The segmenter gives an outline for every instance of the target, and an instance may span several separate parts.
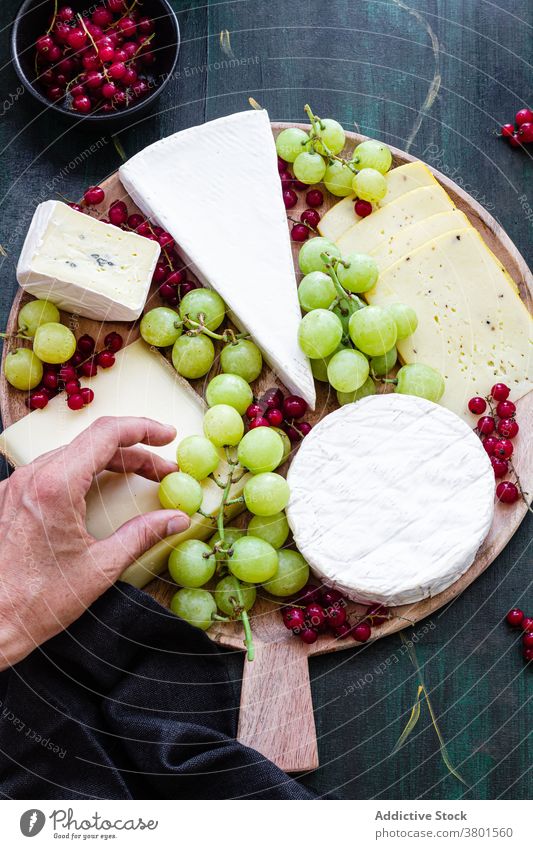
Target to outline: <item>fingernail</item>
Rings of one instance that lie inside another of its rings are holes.
[[[169,520],[167,524],[167,535],[169,536],[180,533],[186,530],[190,525],[190,517],[183,513],[178,513]]]

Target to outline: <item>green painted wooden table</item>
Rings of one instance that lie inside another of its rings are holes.
[[[411,151],[453,178],[491,211],[532,264],[533,201],[531,156],[512,149],[495,136],[498,126],[532,100],[533,8],[528,0],[414,0],[410,6],[400,0],[286,0],[185,3],[173,1],[182,29],[183,43],[177,73],[152,115],[119,134],[127,155],[174,131],[247,107],[250,94],[269,110],[272,120],[301,121],[303,104],[309,100],[317,113]],[[318,793],[349,798],[531,798],[532,670],[523,666],[516,637],[500,621],[508,608],[518,603],[533,612],[531,585],[531,520],[526,520],[498,561],[461,597],[415,630],[416,650],[451,758],[470,786],[469,790],[447,773],[425,705],[418,726],[403,749],[391,755],[417,693],[417,676],[398,636],[382,640],[375,645],[312,659],[311,673],[321,766],[302,780]],[[58,194],[73,198],[117,168],[121,161],[111,140],[90,129],[62,125],[23,94],[9,62],[9,26],[20,0],[2,0],[0,41],[3,87],[0,104],[1,198],[0,241],[8,255],[2,261],[0,312],[4,324],[16,287],[14,268],[35,204]],[[238,699],[242,661],[240,654],[227,653]]]

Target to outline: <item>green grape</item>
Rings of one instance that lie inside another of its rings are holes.
[[[223,300],[217,293],[212,290],[204,288],[200,288],[189,291],[181,301],[179,314],[183,321],[188,318],[196,322],[200,322],[200,315],[203,314],[205,326],[212,331],[216,330],[225,318],[225,306]]]
[[[259,538],[251,536],[245,536],[237,540],[233,548],[233,554],[229,560],[229,568],[231,573],[240,580],[252,583],[261,583],[272,578],[278,568],[278,552],[267,542]]]
[[[159,499],[163,508],[168,509],[180,510],[191,516],[200,508],[203,498],[203,491],[199,482],[190,475],[183,472],[173,472],[162,479],[159,488]]]
[[[332,194],[339,197],[345,197],[353,194],[352,184],[354,177],[353,171],[346,165],[338,161],[334,161],[328,166],[324,175],[324,183],[327,190]]]
[[[343,331],[343,335],[347,336],[349,332],[349,323],[352,315],[365,306],[364,302],[355,295],[352,294],[350,298],[343,299],[334,307],[333,312],[340,319]]]
[[[224,527],[224,546],[226,550],[231,548],[237,540],[246,534],[244,529],[232,527]],[[216,532],[210,539],[208,543],[212,549],[221,542],[221,538],[219,532]],[[226,554],[220,551],[217,554],[217,558],[222,560],[227,559]]]
[[[317,309],[306,314],[301,321],[298,332],[298,338],[301,349],[308,356],[313,359],[322,359],[332,354],[340,343],[343,335],[343,328],[340,318],[331,311],[323,309]]]
[[[273,578],[263,584],[264,588],[271,594],[278,597],[283,597],[292,595],[300,590],[305,586],[309,579],[309,566],[303,557],[299,552],[288,549],[278,552],[278,568]]]
[[[19,348],[6,355],[4,365],[4,372],[6,379],[10,385],[19,390],[28,391],[36,387],[41,382],[43,375],[43,367],[42,363],[29,348]]]
[[[345,349],[333,355],[328,365],[328,379],[333,388],[342,392],[353,392],[362,386],[368,377],[369,371],[369,364],[367,358],[361,353],[352,349]]]
[[[328,382],[327,369],[328,364],[333,354],[328,357],[320,359],[311,359],[310,362],[312,373],[315,379],[321,382]]]
[[[280,133],[276,139],[276,148],[278,156],[286,162],[294,162],[298,155],[304,151],[309,141],[309,137],[307,133],[300,129],[296,128],[287,128]]]
[[[314,141],[314,147],[321,155],[327,155],[324,145],[327,147],[329,153],[336,155],[342,150],[345,144],[345,133],[341,124],[333,119],[320,119],[320,140]]]
[[[389,373],[395,366],[397,359],[397,350],[395,345],[391,350],[380,356],[372,357],[370,361],[370,369],[373,375],[378,376],[383,376]]]
[[[166,347],[174,344],[182,333],[182,323],[177,312],[167,307],[159,307],[151,310],[143,316],[140,325],[140,332],[143,339],[149,344],[158,347]]]
[[[361,398],[376,394],[376,386],[371,377],[368,377],[364,384],[354,392],[347,393],[341,392],[337,392],[337,398],[341,407],[349,403],[353,403],[361,399]]]
[[[377,202],[385,197],[387,190],[387,182],[384,176],[378,170],[371,168],[364,168],[355,175],[353,179],[353,191],[359,198],[371,202]]]
[[[395,391],[401,394],[408,394],[418,396],[437,403],[442,396],[445,390],[445,381],[441,374],[435,369],[429,366],[419,363],[404,365],[397,373],[397,384]]]
[[[203,424],[205,436],[217,447],[238,445],[243,436],[244,430],[244,426],[242,418],[234,408],[226,404],[219,404],[210,408],[205,414]]]
[[[326,268],[324,261],[321,258],[321,254],[326,253],[333,257],[340,258],[340,250],[333,242],[323,237],[315,237],[305,242],[300,249],[298,259],[300,269],[304,275],[317,271],[325,272]]]
[[[326,169],[326,163],[320,155],[313,151],[300,153],[294,161],[293,168],[293,172],[296,179],[308,185],[316,184],[321,182],[324,176]]]
[[[185,334],[178,338],[173,347],[172,352],[172,362],[177,372],[184,377],[190,379],[194,379],[202,377],[209,371],[214,361],[215,355],[215,350],[211,339],[204,334],[192,336]]]
[[[392,314],[397,328],[397,340],[401,340],[405,339],[414,333],[418,325],[418,319],[415,310],[411,307],[402,303],[392,303],[387,306],[388,311]]]
[[[363,293],[368,291],[376,284],[378,277],[378,267],[376,261],[370,256],[363,254],[349,254],[346,260],[348,267],[338,264],[337,273],[340,282],[345,289],[353,293]]]
[[[282,459],[280,465],[284,463],[290,455],[292,450],[292,446],[289,438],[284,431],[277,427],[271,427],[270,429],[275,432],[279,435],[282,441],[283,447],[283,452]]]
[[[244,496],[247,509],[255,515],[264,516],[271,516],[285,509],[288,503],[290,494],[289,487],[286,480],[279,474],[270,472],[257,474],[247,482],[244,488]]]
[[[354,150],[352,160],[359,169],[374,169],[384,175],[389,171],[392,163],[392,156],[389,148],[385,145],[378,141],[369,139],[359,144]]]
[[[253,607],[256,599],[256,587],[252,584],[240,582],[232,575],[227,575],[218,582],[214,591],[214,595],[217,606],[221,612],[231,617],[235,617],[237,611],[240,607],[241,602],[239,601],[238,588],[240,588],[243,607],[247,611]]]
[[[254,474],[273,471],[280,465],[284,451],[283,443],[278,434],[266,427],[260,427],[249,431],[242,439],[238,447],[238,459],[240,464]]]
[[[208,630],[212,623],[214,615],[216,614],[217,606],[212,594],[206,590],[200,589],[196,589],[184,588],[175,593],[171,601],[171,608],[172,612],[190,624],[204,630]]]
[[[196,435],[191,435],[180,442],[177,449],[177,462],[180,470],[200,481],[206,478],[216,470],[220,462],[220,457],[213,443],[205,437]]]
[[[328,274],[320,271],[314,271],[303,277],[298,288],[298,296],[301,307],[306,311],[322,308],[323,309],[328,309],[335,299],[336,295],[335,287],[331,278]]]
[[[289,527],[285,512],[280,512],[270,516],[253,516],[248,525],[248,533],[253,536],[261,538],[277,549],[281,548],[285,543],[289,534]]]
[[[253,393],[248,383],[241,377],[235,374],[227,374],[223,373],[216,376],[209,382],[206,392],[206,398],[207,404],[211,407],[220,404],[224,404],[234,408],[242,416],[253,400]]]
[[[251,340],[245,339],[240,339],[235,342],[227,344],[222,350],[220,357],[221,370],[225,373],[236,374],[249,383],[253,382],[260,374],[262,370],[263,362],[262,356],[260,350]]]
[[[349,324],[349,330],[350,336],[356,347],[364,353],[370,356],[381,356],[391,349],[396,344],[397,334],[396,324],[392,316],[386,308],[378,306],[367,306],[352,315]]]
[[[202,587],[213,577],[216,567],[216,559],[212,550],[206,543],[196,539],[190,539],[181,543],[171,552],[168,563],[168,570],[173,580],[178,584],[184,587],[195,588]]]
[[[43,362],[51,364],[61,364],[67,361],[72,357],[76,350],[76,338],[70,329],[60,323],[54,322],[39,325],[34,336],[33,349],[36,356]]]
[[[18,316],[18,326],[19,332],[24,333],[26,336],[33,337],[38,327],[43,324],[52,323],[60,323],[60,313],[57,307],[51,302],[44,300],[32,300],[25,304],[21,309]]]

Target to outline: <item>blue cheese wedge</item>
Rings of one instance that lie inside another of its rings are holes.
[[[160,254],[160,246],[155,242],[97,220],[75,210],[62,202],[48,201],[37,206],[17,267],[17,279],[21,287],[36,297],[48,299],[64,310],[97,320],[130,321],[139,318],[146,301],[156,263]]]

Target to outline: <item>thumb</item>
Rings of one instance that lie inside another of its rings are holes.
[[[158,510],[133,518],[118,528],[116,532],[106,539],[96,543],[93,549],[98,549],[97,558],[104,568],[109,577],[113,580],[119,577],[122,572],[145,552],[161,540],[184,531],[190,526],[190,517],[181,511],[171,510]]]

